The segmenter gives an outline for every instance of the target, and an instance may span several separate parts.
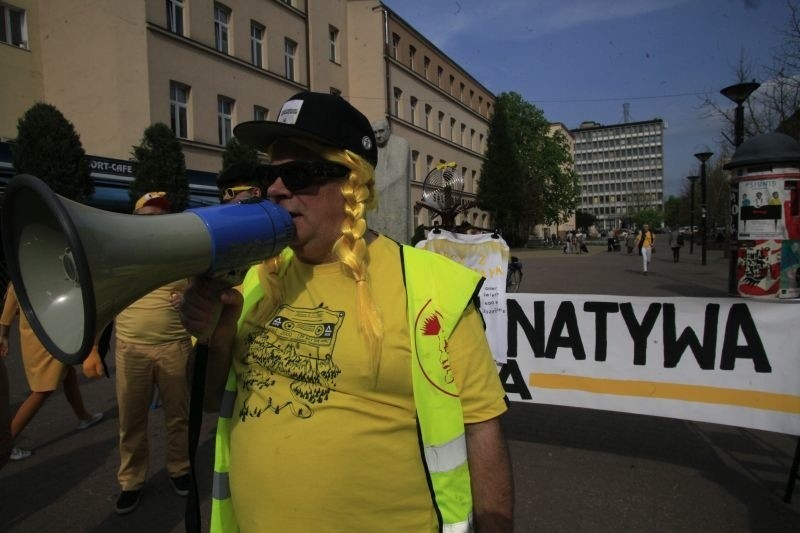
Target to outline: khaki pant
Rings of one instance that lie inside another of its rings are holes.
[[[192,345],[189,338],[164,344],[150,345],[129,343],[116,338],[116,383],[119,412],[120,439],[119,446],[121,463],[118,473],[118,480],[123,490],[137,490],[143,487],[147,477],[148,463],[148,418],[156,384],[162,403],[166,429],[166,468],[170,478],[189,473],[188,438],[189,367],[192,353]]]

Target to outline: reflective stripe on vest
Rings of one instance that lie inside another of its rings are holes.
[[[229,458],[230,442],[230,428],[236,396],[236,378],[232,367],[229,372],[220,406],[215,442],[215,454],[212,493],[210,531],[216,533],[226,533],[239,531],[232,504],[229,480],[230,462]],[[250,309],[258,300],[262,292],[259,286],[258,266],[249,269],[242,284],[241,289],[244,299],[243,311],[240,316],[239,327],[246,310]]]
[[[415,405],[419,423],[425,461],[436,506],[441,517],[443,531],[469,531],[472,513],[472,499],[468,467],[462,408],[448,355],[445,350],[446,343],[462,316],[481,280],[481,275],[440,255],[408,247],[403,247],[403,256],[412,352],[412,377]]]
[[[422,453],[433,492],[433,503],[442,519],[441,530],[446,533],[471,532],[472,504],[462,409],[447,357],[442,348],[460,319],[475,292],[464,291],[465,287],[476,290],[481,280],[480,275],[437,254],[402,246],[412,357],[412,382],[423,447]],[[223,533],[239,531],[232,505],[228,477],[229,467],[230,427],[236,391],[235,374],[231,368],[225,389],[217,427],[211,524],[211,531]],[[263,295],[257,273],[257,267],[252,267],[241,285],[245,301],[239,323]],[[291,261],[291,253],[284,253],[284,267]]]

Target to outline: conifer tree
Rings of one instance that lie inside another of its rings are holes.
[[[167,193],[172,203],[173,211],[181,211],[187,207],[189,198],[188,183],[186,173],[185,158],[180,144],[170,127],[163,123],[156,123],[145,129],[141,143],[133,148],[135,178],[130,187],[129,195],[132,207],[137,199],[147,192],[162,191]]]
[[[40,102],[33,105],[18,121],[16,142],[11,145],[13,166],[17,174],[31,174],[42,180],[57,194],[79,202],[85,201],[94,191],[88,161],[79,136],[74,127],[57,108],[50,104]]]

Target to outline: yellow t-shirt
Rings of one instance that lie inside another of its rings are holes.
[[[172,292],[183,293],[188,285],[188,280],[184,279],[166,285],[157,289],[141,298],[119,313],[115,320],[115,329],[117,337],[128,343],[151,345],[171,342],[189,337],[180,320],[180,315],[172,306],[170,299]]]
[[[236,339],[234,362],[238,388],[231,429],[230,479],[233,507],[242,531],[394,531],[434,531],[438,528],[419,450],[412,390],[409,333],[398,245],[382,236],[369,245],[371,279],[374,297],[383,314],[385,334],[377,384],[370,370],[370,357],[358,332],[355,305],[355,284],[338,263],[318,266],[305,265],[295,259],[286,272],[286,299],[263,329],[254,330],[247,339]],[[478,311],[470,305],[448,343],[448,348],[467,423],[487,420],[505,412],[504,392],[486,340]]]

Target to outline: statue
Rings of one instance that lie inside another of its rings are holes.
[[[376,167],[376,190],[378,197],[378,207],[367,216],[369,227],[401,243],[409,243],[411,235],[410,191],[411,169],[411,151],[407,140],[391,133],[387,119],[380,119],[372,124],[378,148],[378,159]]]

